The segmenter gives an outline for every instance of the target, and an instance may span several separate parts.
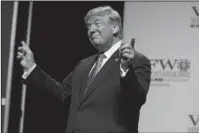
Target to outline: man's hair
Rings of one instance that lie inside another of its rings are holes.
[[[108,16],[110,21],[112,22],[116,22],[118,24],[119,28],[119,30],[117,34],[117,37],[121,39],[123,38],[122,31],[122,25],[121,18],[119,14],[119,13],[109,6],[99,6],[101,7],[94,8],[88,11],[85,17],[84,18],[84,22],[86,23],[89,19],[90,17],[95,16]]]

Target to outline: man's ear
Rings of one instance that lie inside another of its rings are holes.
[[[112,29],[113,35],[115,35],[119,33],[119,26],[117,25],[113,25]]]

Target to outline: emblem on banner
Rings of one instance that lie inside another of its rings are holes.
[[[182,59],[178,61],[177,67],[178,67],[180,71],[184,71],[184,72],[188,71],[188,70],[190,67],[190,62],[186,59]]]
[[[199,12],[196,6],[192,6],[193,11],[196,17],[192,17],[191,20],[191,26],[190,24],[191,28],[199,28]]]
[[[199,123],[199,115],[188,115],[190,119],[191,123],[192,121],[193,126],[192,127],[188,127],[188,129],[189,133],[199,133],[199,125],[198,127]]]

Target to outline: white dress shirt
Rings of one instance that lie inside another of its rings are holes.
[[[105,52],[104,53],[104,54],[106,58],[104,58],[102,64],[100,68],[101,69],[109,59],[120,47],[122,43],[122,40],[119,41],[115,44],[109,49]],[[128,71],[127,69],[126,73],[122,68],[120,63],[121,78],[122,77],[126,76],[126,74]],[[90,71],[90,73],[88,74],[90,74],[96,63],[95,63]]]

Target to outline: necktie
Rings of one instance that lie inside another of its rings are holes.
[[[103,54],[101,54],[98,58],[95,65],[90,74],[88,77],[87,81],[84,88],[84,96],[88,90],[89,85],[90,85],[99,71],[102,65],[104,57],[105,58],[107,57]]]

